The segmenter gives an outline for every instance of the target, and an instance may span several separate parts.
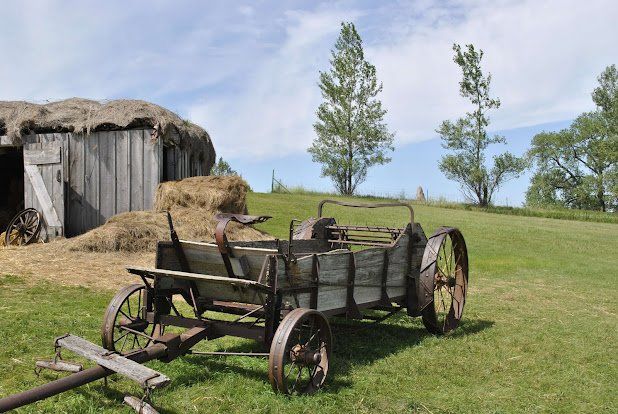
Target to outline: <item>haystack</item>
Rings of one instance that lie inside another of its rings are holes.
[[[87,134],[94,131],[127,129],[144,127],[158,129],[162,137],[168,129],[174,127],[182,138],[192,140],[205,140],[211,142],[209,135],[205,130],[198,126],[181,118],[174,113],[158,105],[139,100],[115,100],[103,102],[79,98],[72,98],[66,100],[42,104],[38,104],[21,101],[0,101],[0,135],[6,135],[16,144],[20,143],[21,137],[33,133],[66,132],[83,133]]]
[[[193,177],[174,182],[166,182],[159,185],[154,202],[154,211],[165,211],[180,207],[184,207],[232,213],[242,213],[247,211],[246,202],[246,195],[249,187],[242,179],[236,176],[210,176],[206,177]]]
[[[119,214],[109,219],[105,224],[82,235],[67,241],[70,250],[103,252],[118,251],[132,252],[143,251],[155,251],[157,240],[169,240],[169,230],[165,211],[170,210],[179,238],[187,240],[213,241],[216,222],[213,216],[218,212],[247,213],[246,198],[248,187],[245,181],[238,177],[193,177],[180,181],[163,183],[158,186],[155,202],[155,211],[138,211]],[[226,228],[229,240],[262,240],[273,238],[266,234],[253,228],[232,223]]]

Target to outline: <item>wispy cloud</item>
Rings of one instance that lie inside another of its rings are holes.
[[[176,3],[162,1],[146,2],[44,1],[8,1],[3,2],[3,23],[0,27],[0,99],[58,99],[73,96],[100,98],[130,97],[156,101],[203,125],[212,135],[219,153],[231,159],[270,158],[303,152],[314,137],[312,127],[320,95],[317,83],[319,71],[328,68],[329,52],[336,38],[341,20],[354,20],[365,41],[367,56],[378,67],[378,75],[384,84],[383,100],[391,127],[397,132],[397,145],[435,137],[434,131],[440,120],[456,117],[468,109],[465,101],[457,95],[459,72],[452,60],[451,43],[473,43],[486,52],[485,68],[493,74],[494,93],[502,99],[503,107],[492,115],[497,130],[570,118],[591,107],[589,94],[602,67],[617,62],[618,3],[612,0],[465,1],[365,2],[296,2],[291,5],[277,2],[243,3],[189,1]]]

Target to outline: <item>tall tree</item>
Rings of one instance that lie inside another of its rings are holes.
[[[390,161],[385,152],[392,149],[394,134],[389,132],[384,120],[386,112],[377,96],[382,90],[382,85],[377,79],[375,66],[366,61],[363,50],[362,41],[353,23],[345,23],[341,24],[341,31],[330,60],[331,67],[329,71],[320,73],[319,86],[324,100],[317,110],[317,120],[313,127],[317,136],[308,150],[314,162],[322,163],[322,176],[330,177],[338,191],[343,194],[353,194],[359,184],[366,179],[368,169],[373,165],[386,163]]]
[[[529,155],[537,167],[526,195],[527,204],[534,206],[545,205],[556,205],[570,208],[593,209],[605,211],[616,209],[618,205],[618,72],[614,64],[606,68],[598,78],[599,86],[592,92],[592,98],[597,107],[595,111],[584,113],[577,117],[570,127],[558,132],[543,132],[534,136]]]
[[[483,51],[477,51],[470,43],[463,52],[460,45],[454,44],[453,49],[455,53],[454,61],[462,70],[462,79],[459,84],[461,96],[470,100],[474,107],[473,111],[453,122],[449,120],[444,121],[436,131],[441,137],[444,148],[454,152],[443,157],[439,167],[446,177],[459,183],[465,197],[481,206],[489,205],[494,194],[503,183],[520,175],[526,167],[525,159],[516,157],[508,152],[493,157],[493,166],[487,168],[485,153],[488,145],[498,143],[506,143],[505,138],[498,135],[488,136],[487,129],[489,122],[487,111],[500,107],[500,99],[491,98],[489,93],[491,73],[484,77],[481,66]]]
[[[220,157],[218,161],[214,164],[211,170],[210,174],[214,176],[226,176],[239,175],[236,171],[231,168],[230,164],[221,157]]]

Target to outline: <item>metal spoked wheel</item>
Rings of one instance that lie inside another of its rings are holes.
[[[145,286],[140,284],[134,284],[121,289],[114,297],[108,306],[104,316],[102,331],[102,339],[103,347],[111,351],[115,351],[121,353],[126,353],[131,351],[145,348],[151,343],[153,339],[163,334],[163,326],[150,324],[144,317],[146,307],[145,300]]]
[[[421,267],[422,273],[421,277],[427,277],[433,281],[433,301],[422,310],[422,320],[427,330],[434,334],[445,334],[455,329],[458,325],[462,317],[465,303],[468,285],[468,263],[467,250],[463,236],[458,229],[443,227],[436,231],[429,239],[425,251]]]
[[[298,308],[289,313],[280,324],[274,336],[270,350],[269,361],[269,379],[274,390],[286,394],[308,394],[317,391],[324,383],[328,373],[332,344],[332,334],[327,320],[323,314],[315,310],[302,308]]]
[[[41,230],[42,224],[41,214],[34,208],[28,208],[17,214],[11,221],[6,231],[5,240],[5,246],[18,245],[26,245],[36,241],[38,238]]]

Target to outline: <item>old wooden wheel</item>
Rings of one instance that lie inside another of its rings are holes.
[[[327,320],[323,314],[313,309],[298,308],[289,313],[283,320],[276,331],[271,345],[269,359],[269,379],[274,390],[286,394],[303,394],[312,393],[321,388],[325,381],[328,373],[332,344],[332,334]]]
[[[163,334],[163,326],[150,324],[145,318],[146,303],[145,302],[145,286],[141,284],[133,284],[122,289],[114,296],[107,308],[104,317],[102,329],[102,343],[104,348],[121,353],[125,353],[133,350],[142,349],[150,345],[153,339]]]
[[[41,214],[34,208],[29,208],[20,212],[12,219],[7,228],[5,238],[5,246],[16,245],[26,245],[36,241],[38,238],[41,230],[42,224]]]
[[[463,236],[458,229],[442,227],[429,238],[421,266],[422,273],[421,278],[426,277],[433,281],[433,300],[422,311],[422,319],[427,331],[438,335],[448,333],[457,327],[462,317],[465,303],[468,285],[468,263],[467,250]]]

